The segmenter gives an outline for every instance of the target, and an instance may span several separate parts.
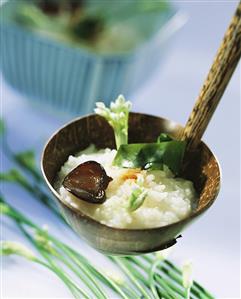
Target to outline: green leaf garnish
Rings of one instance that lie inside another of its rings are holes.
[[[128,140],[128,122],[129,112],[131,107],[131,103],[130,102],[125,100],[125,98],[121,95],[119,95],[115,102],[111,102],[110,107],[111,108],[107,108],[104,103],[100,102],[96,103],[97,108],[94,110],[96,114],[98,114],[105,118],[112,127],[113,127],[115,136],[116,145],[117,149],[123,144],[127,144]]]
[[[161,133],[157,139],[157,143],[168,141],[172,141],[173,140],[169,135],[165,133]]]
[[[134,189],[131,194],[129,201],[128,209],[132,212],[136,210],[143,204],[145,199],[147,195],[147,190],[145,188],[141,187]]]
[[[159,169],[163,170],[163,165],[166,165],[174,174],[178,174],[180,170],[184,154],[186,143],[183,141],[176,141],[166,141],[158,143],[131,144],[121,145],[116,154],[113,164],[120,167],[129,168],[140,168],[147,169],[145,168]]]

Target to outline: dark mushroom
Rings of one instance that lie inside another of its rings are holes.
[[[103,203],[106,199],[105,190],[107,189],[108,185],[112,178],[107,175],[104,168],[100,164],[95,161],[88,161],[79,165],[68,174],[63,181],[63,185],[65,189],[80,199],[92,203],[99,204]]]
[[[67,3],[69,7],[69,10],[73,13],[77,12],[76,11],[84,6],[84,1],[82,0],[69,0]]]
[[[93,41],[93,42],[97,39],[99,35],[104,29],[104,21],[101,17],[97,16],[85,16],[83,17],[78,19],[76,23],[72,26],[72,31],[76,38],[87,41]]]
[[[44,13],[48,15],[57,15],[60,11],[61,6],[59,1],[57,0],[39,0],[37,3],[40,8],[42,11]]]

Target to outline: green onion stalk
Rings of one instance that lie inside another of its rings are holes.
[[[16,255],[21,256],[25,258],[30,261],[34,262],[43,266],[51,271],[58,276],[69,289],[75,298],[79,298],[78,294],[79,295],[84,294],[79,291],[79,287],[74,284],[65,274],[56,267],[52,266],[35,256],[34,253],[25,246],[20,243],[16,242],[8,241],[1,241],[0,244],[0,255]]]
[[[208,291],[195,281],[190,281],[187,284],[187,279],[183,277],[185,271],[181,271],[171,262],[164,258],[160,259],[154,254],[150,254],[139,257],[108,257],[112,262],[120,268],[132,284],[131,287],[128,283],[119,281],[101,273],[92,263],[78,252],[49,234],[41,228],[40,228],[24,215],[8,204],[2,198],[1,208],[1,212],[13,219],[24,234],[28,238],[38,251],[45,261],[40,263],[55,273],[66,285],[70,290],[75,298],[85,297],[89,294],[80,294],[78,287],[69,275],[64,272],[62,265],[66,267],[82,281],[95,297],[103,299],[107,298],[104,290],[102,284],[110,288],[122,298],[126,299],[131,298],[165,298],[169,299],[176,298],[193,298],[210,299],[214,298]],[[23,170],[14,169],[4,173],[0,173],[0,180],[5,182],[16,183],[40,201],[66,223],[57,209],[53,204],[53,200],[39,187],[35,185],[45,184],[36,164],[33,150],[16,154],[11,150],[6,140],[6,131],[2,122],[0,125],[0,130],[4,145],[3,148],[5,154],[19,166]],[[34,231],[37,238],[31,235],[25,227],[26,226]],[[24,172],[31,175],[34,183],[30,183]],[[45,241],[45,246],[39,243]],[[95,283],[96,278],[100,283]]]
[[[157,269],[158,270],[159,270],[169,277],[178,284],[181,285],[183,284],[183,271],[182,271],[178,268],[169,260],[165,258],[160,264]],[[205,298],[214,299],[215,297],[202,286],[197,282],[193,280],[191,288],[191,292],[194,295],[199,298]],[[147,263],[147,265],[152,264],[156,258],[152,255],[142,255],[140,259]],[[135,259],[134,262],[138,262],[139,264],[139,260]],[[140,267],[145,267],[142,263]],[[131,258],[133,257],[128,257]]]
[[[108,286],[120,296],[125,299],[128,299],[126,292],[122,290],[121,284],[116,283],[116,281],[104,275],[83,256],[69,246],[48,233],[45,228],[41,228],[24,215],[19,211],[10,205],[6,203],[2,196],[0,206],[0,212],[14,220],[16,224],[27,238],[47,262],[49,267],[59,276],[63,275],[62,280],[66,279],[68,281],[67,286],[71,285],[72,287],[76,289],[76,285],[63,270],[61,264],[65,265],[70,270],[93,292],[96,298],[108,299],[108,298],[100,284],[97,284],[95,278],[97,278]],[[137,296],[139,295],[130,288],[130,291]],[[86,293],[84,297],[88,297]]]

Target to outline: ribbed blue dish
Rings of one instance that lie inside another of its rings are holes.
[[[166,46],[171,36],[185,23],[185,16],[180,13],[173,12],[172,16],[167,22],[151,39],[147,41],[137,49],[130,53],[118,55],[101,55],[90,53],[83,49],[73,47],[51,40],[30,32],[12,23],[6,22],[1,22],[1,43],[0,47],[1,59],[1,69],[4,77],[11,85],[28,96],[29,98],[39,102],[45,103],[56,110],[67,112],[75,115],[86,114],[93,110],[96,101],[99,100],[103,101],[107,104],[121,93],[127,95],[131,92],[148,78],[163,58]]]

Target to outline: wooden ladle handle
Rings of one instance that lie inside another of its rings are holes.
[[[214,60],[214,61],[195,104],[184,129],[181,133],[180,140],[187,140],[187,150],[193,150],[197,147],[220,100],[239,61],[241,54],[241,1],[239,4],[228,28],[226,32],[223,40]]]

